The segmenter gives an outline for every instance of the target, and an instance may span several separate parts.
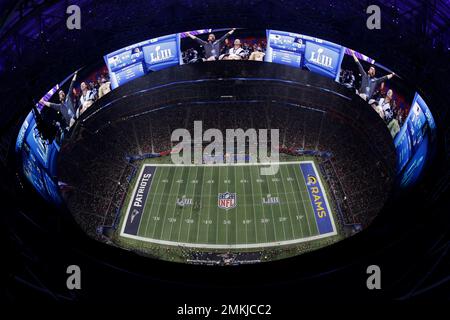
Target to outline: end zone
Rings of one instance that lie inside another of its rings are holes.
[[[300,166],[305,182],[314,212],[314,214],[318,229],[320,234],[336,233],[336,229],[334,220],[331,211],[327,197],[326,193],[324,190],[322,182],[320,176],[317,172],[314,162],[310,161],[304,161]]]
[[[122,226],[121,235],[123,236],[124,234],[133,235],[137,236],[141,219],[145,209],[145,205],[150,191],[151,185],[156,168],[155,166],[144,165],[141,169],[138,179],[133,190],[132,197],[129,202],[127,210],[127,214],[124,222]]]

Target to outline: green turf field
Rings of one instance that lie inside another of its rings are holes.
[[[327,206],[327,214],[333,229],[325,232],[319,230],[319,217],[313,208],[314,204],[305,181],[305,175],[300,167],[300,161],[296,162],[280,162],[277,175],[261,175],[261,165],[253,164],[178,166],[154,163],[143,164],[130,190],[124,206],[120,227],[120,237],[159,245],[212,249],[241,249],[275,247],[283,245],[290,245],[330,237],[337,234],[333,214],[327,199],[326,192],[313,161],[302,161],[311,163],[318,176],[318,184],[323,192],[324,198],[322,206]],[[234,194],[235,199],[219,202],[219,196],[228,193]],[[147,182],[142,183],[146,172],[151,172],[151,177]]]

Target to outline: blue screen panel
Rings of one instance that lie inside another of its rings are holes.
[[[149,45],[143,47],[144,55],[144,62],[145,60],[147,70],[155,71],[158,70],[179,64],[178,43],[173,37],[168,39],[165,41],[159,41]]]
[[[406,126],[408,131],[408,135],[410,138],[411,149],[411,153],[415,153],[418,148],[422,142],[426,133],[426,128],[427,128],[425,115],[420,107],[416,103],[411,109],[410,116],[407,117]]]
[[[325,40],[300,34],[283,31],[273,30],[267,30],[267,46],[265,58],[265,62],[272,62],[298,67],[304,66],[312,71],[334,79],[338,78],[343,57],[345,53],[345,48],[339,45]]]
[[[409,136],[406,131],[406,126],[405,124],[397,135],[394,141],[394,145],[396,149],[397,157],[397,172],[400,172],[407,163],[411,157],[411,144]]]
[[[42,168],[48,168],[50,161],[49,157],[53,152],[56,142],[49,145],[47,142],[42,140],[39,135],[36,127],[36,123],[33,116],[29,125],[29,129],[25,138],[24,139],[28,145],[31,151],[35,156],[37,160]]]
[[[287,65],[294,67],[301,67],[302,56],[294,53],[283,51],[273,51],[272,58],[272,62]]]
[[[140,47],[136,47],[136,48],[123,51],[112,56],[107,59],[107,63],[113,73],[121,70],[131,65],[136,65],[134,64],[142,63],[143,59],[143,53]]]
[[[37,161],[39,161],[41,165],[41,166],[46,167],[47,165],[47,161],[48,147],[40,138],[36,127],[36,123],[34,117],[33,117],[29,127],[30,127],[26,137],[25,136],[25,141],[28,145],[32,152],[36,157]]]
[[[40,164],[36,157],[33,153],[30,147],[27,143],[24,143],[22,147],[23,172],[25,176],[31,183],[34,187],[43,197],[47,199],[47,194],[44,182],[42,176],[42,169],[40,168]]]
[[[125,83],[142,76],[149,72],[158,70],[180,64],[181,55],[180,48],[179,34],[173,34],[148,40],[125,47],[109,54],[103,57],[108,68],[111,81],[111,88],[113,89]]]
[[[303,53],[305,46],[303,42],[302,35],[283,31],[269,30],[268,41],[268,45],[274,50],[279,50],[286,51],[294,53]]]
[[[422,142],[416,151],[416,153],[409,160],[405,167],[402,176],[401,174],[400,186],[405,187],[414,184],[419,178],[423,170],[425,165],[428,158],[428,136]]]
[[[282,31],[274,30],[267,30],[267,46],[266,50],[265,61],[270,62],[278,63],[288,65],[295,67],[300,67],[305,46],[301,35],[299,34]]]
[[[334,79],[339,75],[340,67],[343,58],[344,52],[344,48],[340,46],[321,44],[309,41],[306,41],[305,55],[304,64],[309,70]]]
[[[431,132],[433,135],[435,134],[436,126],[434,119],[429,108],[421,96],[417,93],[416,93],[414,98],[413,101],[412,106],[419,106],[421,110],[425,117]]]
[[[401,186],[406,187],[415,183],[419,178],[425,166],[427,160],[430,156],[432,149],[431,147],[435,138],[435,132],[436,126],[432,115],[424,100],[416,93],[410,110],[404,124],[395,138],[394,143],[397,155],[397,170],[399,174]]]
[[[35,126],[35,122],[33,114],[31,113],[32,117],[31,119],[30,128],[27,132],[18,154],[21,156],[22,166],[22,170],[25,176],[33,186],[46,200],[58,204],[62,203],[59,194],[59,190],[56,182],[56,178],[52,179],[52,177],[56,177],[57,174],[56,169],[57,156],[59,151],[59,146],[54,142],[49,145],[42,141],[36,133]]]
[[[145,75],[144,66],[143,64],[139,62],[139,63],[132,65],[126,67],[115,72],[111,74],[111,83],[115,82],[117,87],[124,84],[132,80],[142,76]]]
[[[22,147],[22,145],[24,141],[26,133],[28,129],[29,125],[32,121],[34,121],[32,112],[30,112],[24,121],[19,132],[18,136],[16,140],[16,144],[15,151],[18,152],[19,152]]]
[[[42,173],[48,197],[52,200],[51,201],[57,204],[61,204],[62,203],[62,199],[61,199],[58,186],[50,176],[44,171]]]

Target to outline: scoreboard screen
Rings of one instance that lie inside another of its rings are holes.
[[[155,38],[131,45],[108,54],[104,58],[106,64],[109,72],[111,83],[111,88],[114,89],[121,85],[146,74],[150,72],[155,71],[172,66],[180,64],[181,57],[179,48],[180,44],[180,38],[179,34],[169,35]]]
[[[144,67],[142,63],[138,61],[138,63],[124,67],[123,69],[120,69],[113,73],[112,72],[111,79],[111,87],[114,88],[130,81],[134,79],[142,76],[145,75]],[[114,82],[114,87],[113,85]]]
[[[30,146],[25,142],[22,147],[23,172],[25,176],[39,193],[46,199],[49,199],[47,194],[42,176],[42,169],[33,151]]]
[[[275,50],[292,52],[301,54],[304,50],[305,46],[301,35],[293,33],[281,31],[269,30],[268,37],[270,47]]]
[[[295,67],[304,67],[312,71],[337,80],[339,76],[340,68],[345,51],[344,47],[328,41],[313,37],[300,34],[283,31],[273,30],[267,30],[267,45],[265,61],[283,64]]]
[[[55,140],[50,144],[40,138],[36,129],[36,124],[34,115],[31,111],[22,127],[18,138],[16,142],[16,152],[21,158],[22,171],[24,175],[39,193],[48,201],[58,204],[62,202],[59,193],[59,189],[54,178],[56,175],[56,160],[60,149]]]
[[[144,56],[144,60],[147,70],[156,71],[170,66],[179,64],[179,41],[172,36],[168,37],[170,38],[161,39],[143,47]]]
[[[273,30],[267,30],[267,45],[265,59],[266,62],[272,62],[276,63],[283,64],[295,67],[301,67],[302,56],[305,48],[305,44],[303,42],[302,36],[299,34],[289,32]]]
[[[407,186],[412,184],[418,179],[431,152],[430,147],[435,139],[436,131],[436,126],[432,115],[427,105],[420,95],[416,93],[409,113],[400,131],[395,138],[394,143],[397,155],[397,171],[400,175],[400,182],[402,186]]]
[[[301,67],[302,57],[301,55],[290,52],[280,51],[273,51],[272,58],[272,62],[276,63],[283,64],[295,67]]]
[[[19,131],[16,141],[15,150],[20,159],[20,165],[24,175],[42,197],[48,201],[58,205],[62,203],[59,191],[58,183],[55,178],[57,174],[56,170],[57,164],[56,160],[60,149],[60,147],[55,140],[50,144],[46,141],[42,140],[37,130],[35,116],[32,110],[25,119]],[[40,99],[44,101],[49,101],[50,99],[72,75],[69,75],[61,84],[57,84]],[[39,102],[36,106],[39,111],[44,107]]]

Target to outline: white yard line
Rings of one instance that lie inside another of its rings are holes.
[[[208,218],[206,224],[206,239],[210,238],[209,237],[209,221],[211,220],[210,215],[210,211],[208,208]],[[211,170],[211,176],[209,180],[206,180],[212,182],[208,184],[210,185],[209,192],[209,196],[211,196],[212,186],[215,182],[213,182],[214,175],[213,174],[213,170]],[[198,238],[200,231],[200,226],[197,231],[197,241],[198,243]],[[201,206],[200,210],[202,211],[203,210],[203,206]],[[201,212],[200,211],[199,216],[201,215]],[[202,199],[204,198],[202,197],[201,197]],[[200,202],[203,203],[203,201]],[[202,190],[203,192],[203,189]]]
[[[218,243],[219,231],[219,214],[217,214],[217,210],[215,210],[216,214],[216,244]],[[218,192],[220,192],[221,188],[220,189],[221,177],[221,170],[219,170],[218,185]],[[218,201],[218,197],[217,195],[216,201]],[[225,190],[228,188],[224,188]],[[228,181],[228,178],[227,179]],[[236,199],[235,200],[236,202]],[[209,238],[208,239],[209,241]]]
[[[262,197],[263,196],[262,185],[263,181],[264,181],[261,176],[260,174],[258,177],[257,175],[257,179],[260,179],[262,182],[257,183],[257,184],[259,187],[260,193],[258,194]],[[261,211],[263,216],[264,221],[266,218],[265,209],[266,209],[264,205],[260,202],[255,202],[258,203],[259,203],[261,207]],[[266,242],[268,238],[267,231],[267,223],[263,223],[265,235]],[[275,234],[274,235],[275,237]]]
[[[274,236],[276,240],[278,238],[277,233],[277,227],[275,217],[274,210],[273,206],[270,207],[270,211],[272,218],[272,224],[274,232]],[[264,176],[266,177],[267,187],[269,193],[272,194],[272,192],[270,188],[270,183],[272,182],[276,185],[276,181],[271,181],[270,179],[273,179],[273,175],[272,178],[269,178],[269,176]],[[283,226],[282,226],[284,237],[285,240],[285,234]],[[261,194],[262,198],[263,197],[267,195]]]
[[[176,220],[175,215],[176,215],[176,208],[174,208],[171,219],[172,219],[172,222],[170,223],[170,233],[169,233],[169,239],[171,239],[172,238],[173,226],[175,225],[177,221]],[[184,182],[178,183],[178,187],[175,195],[176,200],[180,193],[181,184],[188,183],[190,172],[191,170],[189,169],[186,179],[187,181],[182,180]],[[169,199],[173,194],[172,194],[172,189],[169,191]],[[182,179],[183,178],[183,170],[181,171],[181,176],[180,179]],[[166,206],[166,210],[165,210],[167,212],[167,209],[169,207],[169,205]],[[180,224],[182,223],[182,220],[180,221]],[[180,225],[180,229],[181,229],[181,225]],[[182,217],[180,219],[182,219]],[[175,221],[173,219],[175,219]]]
[[[194,183],[193,189],[193,193],[192,198],[193,202],[190,208],[189,217],[190,220],[192,220],[192,215],[195,204],[194,202],[195,200],[195,194],[196,186]],[[203,181],[201,181],[197,180],[198,173],[199,169],[197,168],[196,170],[195,177],[194,179],[198,182],[195,184],[201,184],[201,189],[203,185]],[[191,226],[194,223],[189,223],[188,228],[187,239],[189,239]],[[180,236],[182,227],[180,224],[180,229],[179,234]],[[178,239],[179,241],[179,238]]]
[[[303,233],[302,222],[299,215],[300,215],[301,210],[300,210],[298,205],[298,201],[294,201],[295,205],[297,209],[295,218],[296,218],[300,228],[301,237],[303,237]],[[295,191],[294,185],[292,181],[292,180],[289,181],[291,185],[291,190]],[[288,170],[289,176],[291,179],[296,179],[292,177],[289,171]],[[302,197],[300,201],[302,202],[303,205],[303,201]],[[306,216],[306,211],[305,214]]]
[[[289,202],[291,201],[286,201],[288,209],[288,213],[289,217],[291,223],[289,224],[291,225],[292,237],[295,238],[295,234],[293,224],[294,226],[294,221],[292,218],[291,211],[291,207],[290,209]],[[280,172],[281,180],[284,191],[287,189],[283,178],[283,170],[280,170]],[[281,199],[281,194],[279,194],[278,195]],[[279,193],[278,191],[278,187],[277,190],[278,194]],[[283,193],[286,194],[286,192]],[[284,224],[283,225],[284,227]]]
[[[163,237],[164,232],[165,228],[165,224],[167,215],[167,210],[168,206],[166,205],[164,212],[163,224],[161,230],[161,237]],[[175,184],[174,180],[175,182],[177,177],[176,170],[173,176],[173,182],[169,181],[171,184],[168,195],[168,200],[172,194],[172,189],[176,183]],[[178,187],[179,189],[179,185],[180,185],[179,183]],[[171,225],[173,224],[172,222]]]
[[[163,203],[162,198],[164,194],[162,193],[155,193],[155,195],[154,202],[158,204],[157,214],[159,214],[161,205]],[[155,220],[153,226],[152,236],[153,238],[156,230],[156,226],[158,222],[157,220]],[[158,190],[159,183],[160,181],[165,179],[163,175],[164,172],[161,172],[161,177],[158,181],[158,182],[156,186],[156,190]],[[152,214],[153,202],[150,208],[150,215],[152,215]],[[160,195],[159,199],[159,203],[156,202],[157,196],[158,195]],[[162,217],[158,215],[159,221],[162,221],[163,218]]]
[[[257,218],[256,210],[257,202],[255,201],[254,194],[254,189],[253,184],[255,180],[253,178],[252,174],[252,170],[249,170],[250,176],[250,183],[252,199],[254,204],[252,207],[253,209],[253,216],[255,231],[255,237],[256,243],[258,240],[258,235]]]
[[[198,242],[198,240],[200,232],[201,216],[202,204],[201,197],[198,197],[200,203],[199,206],[199,210],[197,218],[197,227],[196,242]],[[200,195],[203,193],[203,189],[205,182],[204,178],[203,181],[199,181],[199,183],[201,183]],[[194,189],[194,202],[197,198],[195,191],[195,187]],[[205,169],[203,172],[203,177],[205,177],[206,171]],[[191,218],[192,216],[192,215],[194,208],[192,208],[191,213]],[[189,236],[190,228],[188,234],[188,238],[189,240]],[[195,201],[193,205],[194,207],[195,205]]]
[[[245,233],[245,239],[246,245],[248,242],[247,217],[247,206],[244,206],[245,224],[244,223]],[[245,180],[246,180],[245,176],[245,172],[243,168],[242,169],[242,179]],[[245,185],[247,184],[245,182],[243,187],[244,191],[244,196],[245,198],[246,189]],[[237,239],[238,239],[237,235],[238,231],[238,227],[236,225],[236,242],[238,242]],[[236,223],[239,224],[239,219],[237,216],[237,220]],[[250,178],[250,182],[251,184],[251,180]]]

